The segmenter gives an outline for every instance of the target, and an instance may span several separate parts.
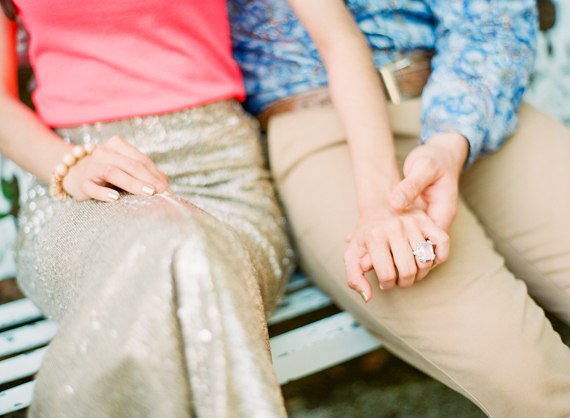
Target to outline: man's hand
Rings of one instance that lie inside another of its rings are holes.
[[[423,145],[416,147],[407,157],[404,166],[404,179],[394,189],[390,198],[390,205],[394,210],[401,211],[407,208],[414,203],[425,211],[437,226],[447,232],[455,218],[457,206],[459,176],[464,165],[469,151],[469,144],[465,137],[456,133],[440,133],[433,136]]]

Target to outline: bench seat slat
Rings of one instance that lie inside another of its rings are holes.
[[[270,339],[273,362],[279,384],[284,384],[290,381],[309,375],[368,352],[380,347],[381,343],[375,338],[363,327],[356,322],[348,312],[342,312],[332,316]]]
[[[29,299],[26,298],[0,305],[0,330],[15,326],[24,323],[39,319],[43,317],[42,313],[36,305]]]
[[[295,272],[290,279],[286,287],[286,293],[289,293],[302,288],[308,286],[310,283],[309,279],[304,275],[302,273],[296,272]]]
[[[31,381],[17,387],[0,392],[0,415],[2,415],[25,408],[30,405],[35,384],[35,382]]]
[[[43,347],[28,353],[13,357],[0,362],[0,384],[14,381],[26,377],[31,376],[36,373],[39,369],[47,348],[48,347]]]
[[[373,337],[346,312],[343,312],[272,338],[270,340],[274,365],[278,380],[280,384],[306,376],[380,347],[380,342]],[[286,295],[274,314],[269,320],[269,324],[275,324],[333,304],[331,299],[315,287],[311,286],[307,278],[297,273],[288,286]],[[45,345],[54,337],[58,325],[50,320],[41,320],[34,323],[0,333],[0,356],[5,356]],[[43,347],[30,353],[19,355],[0,362],[0,384],[33,375],[39,368],[47,348]],[[0,329],[12,327],[43,318],[41,312],[29,299],[23,299],[0,306]],[[0,415],[25,408],[30,405],[35,382],[29,382],[0,393]]]
[[[16,353],[41,346],[47,344],[54,336],[57,329],[57,325],[54,321],[48,320],[43,320],[35,323],[11,330],[0,333],[0,356],[4,356]]]
[[[331,305],[332,301],[329,297],[313,286],[311,286],[287,295],[283,298],[275,312],[268,321],[268,325],[273,325],[312,311]]]

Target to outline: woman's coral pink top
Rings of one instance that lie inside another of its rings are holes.
[[[231,55],[231,47],[225,0],[40,0],[15,0],[22,20],[30,35],[30,60],[35,72],[38,86],[33,97],[40,118],[48,125],[54,127],[67,126],[170,112],[232,97],[245,98],[240,72]]]

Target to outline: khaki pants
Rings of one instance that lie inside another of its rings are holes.
[[[552,328],[540,305],[570,324],[570,130],[526,104],[520,110],[520,128],[496,153],[480,159],[462,175],[457,217],[450,231],[451,251],[448,261],[430,272],[427,278],[409,288],[380,291],[374,274],[368,276],[375,290],[371,302],[365,305],[359,295],[347,287],[343,259],[346,246],[344,236],[356,225],[358,213],[349,151],[341,125],[332,107],[303,110],[272,117],[268,130],[270,161],[280,195],[293,228],[302,267],[312,280],[383,342],[390,351],[472,400],[490,417],[570,417],[570,350]],[[389,108],[400,161],[417,143],[420,130],[418,99]]]

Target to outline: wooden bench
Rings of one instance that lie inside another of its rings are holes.
[[[273,361],[277,377],[280,385],[301,378],[358,356],[380,347],[380,342],[373,337],[346,312],[341,312],[334,307],[330,298],[311,285],[308,279],[300,274],[296,274],[288,285],[286,295],[269,321],[270,339]],[[0,393],[0,415],[26,408],[30,404],[34,387],[34,381],[30,379],[39,369],[48,344],[57,331],[57,323],[46,319],[30,299],[21,299],[0,306],[0,386],[9,386]]]

